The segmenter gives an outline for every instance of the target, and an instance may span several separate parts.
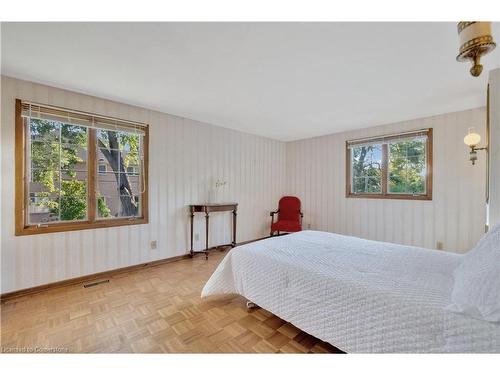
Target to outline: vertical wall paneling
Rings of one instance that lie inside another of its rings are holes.
[[[490,171],[489,182],[489,225],[492,226],[500,223],[500,69],[495,69],[489,73],[489,102],[490,138],[489,151],[490,163],[489,167]]]
[[[210,186],[219,178],[228,181],[223,197],[240,203],[238,214],[238,242],[262,237],[268,234],[269,210],[275,206],[278,198],[285,189],[285,143],[195,121],[46,86],[2,76],[1,125],[0,137],[2,153],[1,201],[2,293],[135,264],[186,254],[189,248],[188,204],[207,201]],[[149,179],[150,199],[150,223],[145,225],[15,237],[14,230],[14,104],[15,97],[28,100],[142,122],[150,123],[150,175]],[[230,242],[230,214],[222,213],[211,217],[210,245],[215,245]],[[197,214],[195,230],[199,237],[195,244],[196,249],[204,248],[204,218]],[[156,239],[159,248],[151,251],[149,243]]]
[[[473,246],[484,231],[485,215],[485,174],[486,162],[484,153],[479,152],[479,160],[473,167],[468,160],[468,150],[462,142],[469,126],[474,126],[483,137],[485,130],[485,109],[481,108],[409,121],[286,143],[287,194],[296,195],[301,198],[305,214],[303,227],[357,236],[370,239],[434,248],[437,241],[442,241],[445,249],[457,252],[465,252]],[[430,127],[434,129],[433,168],[433,201],[391,200],[345,198],[345,140]]]

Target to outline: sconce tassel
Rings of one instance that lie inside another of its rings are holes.
[[[473,65],[471,69],[470,70],[471,75],[475,77],[478,77],[481,73],[483,71],[483,67],[480,63],[480,58],[482,57],[478,54],[475,54],[472,59]]]

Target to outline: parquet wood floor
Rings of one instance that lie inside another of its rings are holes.
[[[247,310],[245,300],[238,296],[208,301],[201,300],[200,293],[203,286],[225,253],[213,251],[207,261],[202,256],[112,276],[109,283],[86,288],[81,285],[68,286],[10,300],[1,305],[1,346],[3,352],[22,351],[98,352],[103,353],[125,352],[130,353],[317,353],[340,352],[336,348],[309,335],[261,308]]]

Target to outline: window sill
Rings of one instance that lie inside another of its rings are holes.
[[[127,218],[123,219],[114,219],[100,220],[93,222],[88,222],[48,224],[49,225],[40,227],[35,225],[24,226],[23,228],[16,228],[15,235],[19,236],[62,232],[93,229],[106,228],[124,226],[133,225],[148,224],[148,218],[138,218],[131,220]]]
[[[433,196],[429,194],[427,195],[421,195],[399,194],[356,194],[348,193],[345,198],[356,198],[379,199],[384,199],[407,200],[426,200],[431,201]]]

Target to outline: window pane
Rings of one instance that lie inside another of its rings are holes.
[[[60,220],[65,221],[84,220],[87,216],[87,180],[69,179],[62,180],[60,207]]]
[[[380,193],[382,190],[381,186],[382,176],[382,145],[377,145],[360,146],[352,148],[352,174],[353,178],[352,183],[352,193]]]
[[[120,168],[120,154],[119,150],[102,148],[99,148],[97,154],[97,158],[99,163],[103,164],[107,164],[107,167],[108,171],[116,171],[118,172]]]
[[[363,177],[357,177],[353,179],[353,193],[359,193],[357,194],[366,193],[381,193],[382,190],[381,185],[381,178]]]
[[[402,193],[402,194],[406,193],[406,178],[404,178],[400,175],[396,175],[398,176],[389,176],[389,191],[392,193]]]
[[[126,152],[122,151],[121,154],[121,159],[126,172],[130,167],[135,170],[137,170],[139,166],[139,154],[136,152]]]
[[[140,159],[141,147],[140,149],[141,136],[133,133],[106,131],[99,131],[99,136],[102,141],[99,145],[98,158],[99,165],[106,165],[106,167],[98,166],[99,172],[97,178],[97,194],[96,196],[99,218],[113,218],[137,216],[141,216],[140,205],[140,199],[142,182],[141,178]],[[114,148],[104,147],[104,145],[113,147]]]
[[[133,173],[135,174],[126,174],[126,177],[129,183],[130,191],[133,195],[137,195],[140,193],[141,189],[141,177],[137,174]]]
[[[139,195],[140,183],[139,176],[135,175],[129,175],[125,173],[108,173],[97,174],[97,185],[98,191],[97,195],[98,213],[100,218],[111,217],[127,217],[139,215],[138,205],[133,197]]]
[[[60,144],[57,142],[53,142],[31,141],[31,167],[41,169],[59,169],[60,155]]]
[[[109,172],[105,173],[99,173],[97,177],[97,213],[99,218],[112,218],[121,216],[120,194],[119,194],[117,178],[119,179],[119,173],[115,174],[114,172]]]
[[[416,139],[411,141],[398,142],[389,144],[389,157],[388,186],[388,192],[396,194],[426,194],[426,164],[425,139]]]
[[[138,216],[139,214],[139,207],[140,209],[139,200],[139,196],[137,195],[131,194],[133,195],[125,195],[120,196],[122,212],[122,216]]]
[[[59,196],[55,194],[40,192],[35,193],[30,193],[28,210],[29,214],[28,220],[29,224],[33,224],[48,223],[59,220]]]
[[[411,180],[407,180],[407,189],[408,193],[415,194],[426,194],[425,177],[423,176],[416,176],[415,178]]]
[[[113,213],[115,213],[119,210],[114,208],[113,203],[113,202],[108,201],[108,197],[101,196],[99,193],[97,196],[97,217],[102,219],[103,218],[110,218],[114,217]]]
[[[127,152],[137,153],[140,147],[140,136],[136,134],[132,133],[123,132],[119,132],[120,142],[120,150]]]
[[[140,194],[142,179],[140,175],[139,156],[136,152],[121,152],[122,159],[126,173],[126,179],[128,182],[130,189],[131,195],[136,196]],[[127,186],[125,184],[125,190],[127,190]],[[121,194],[123,195],[123,191]]]
[[[79,126],[64,124],[54,121],[31,119],[29,128],[30,132],[29,136],[31,140],[30,161],[31,168],[28,172],[30,176],[29,188],[29,215],[28,222],[32,224],[81,220],[86,219],[87,213],[87,129]]]
[[[106,130],[97,130],[97,135],[98,147],[106,148],[107,149],[114,149],[119,150],[120,148],[119,138],[119,133],[114,131]]]
[[[37,193],[38,192],[49,192],[53,193],[55,192],[59,193],[60,187],[60,174],[59,170],[32,169],[30,172],[29,192]]]
[[[29,212],[28,223],[32,224],[47,223],[57,221],[59,220],[59,204],[60,182],[60,172],[58,171],[34,169],[30,171],[31,176],[28,188],[30,198],[28,212]]]
[[[422,139],[418,140],[405,142],[407,150],[407,155],[410,156],[420,156],[425,154],[425,145],[426,141]]]
[[[32,141],[55,142],[59,142],[60,130],[60,123],[52,121],[36,119],[31,119],[29,129],[30,133],[30,137]]]
[[[367,185],[366,192],[369,193],[381,193],[382,189],[381,184],[381,177],[377,178],[367,178]]]
[[[87,145],[87,129],[84,127],[75,125],[67,124],[62,124],[61,129],[62,143],[69,144],[81,147],[86,149]]]
[[[87,148],[65,144],[61,144],[61,169],[65,170],[76,171],[87,171]]]
[[[115,194],[118,195],[118,189],[117,178],[114,172],[108,172],[104,173],[100,173],[97,178],[97,190],[101,195],[106,196],[110,196]]]

